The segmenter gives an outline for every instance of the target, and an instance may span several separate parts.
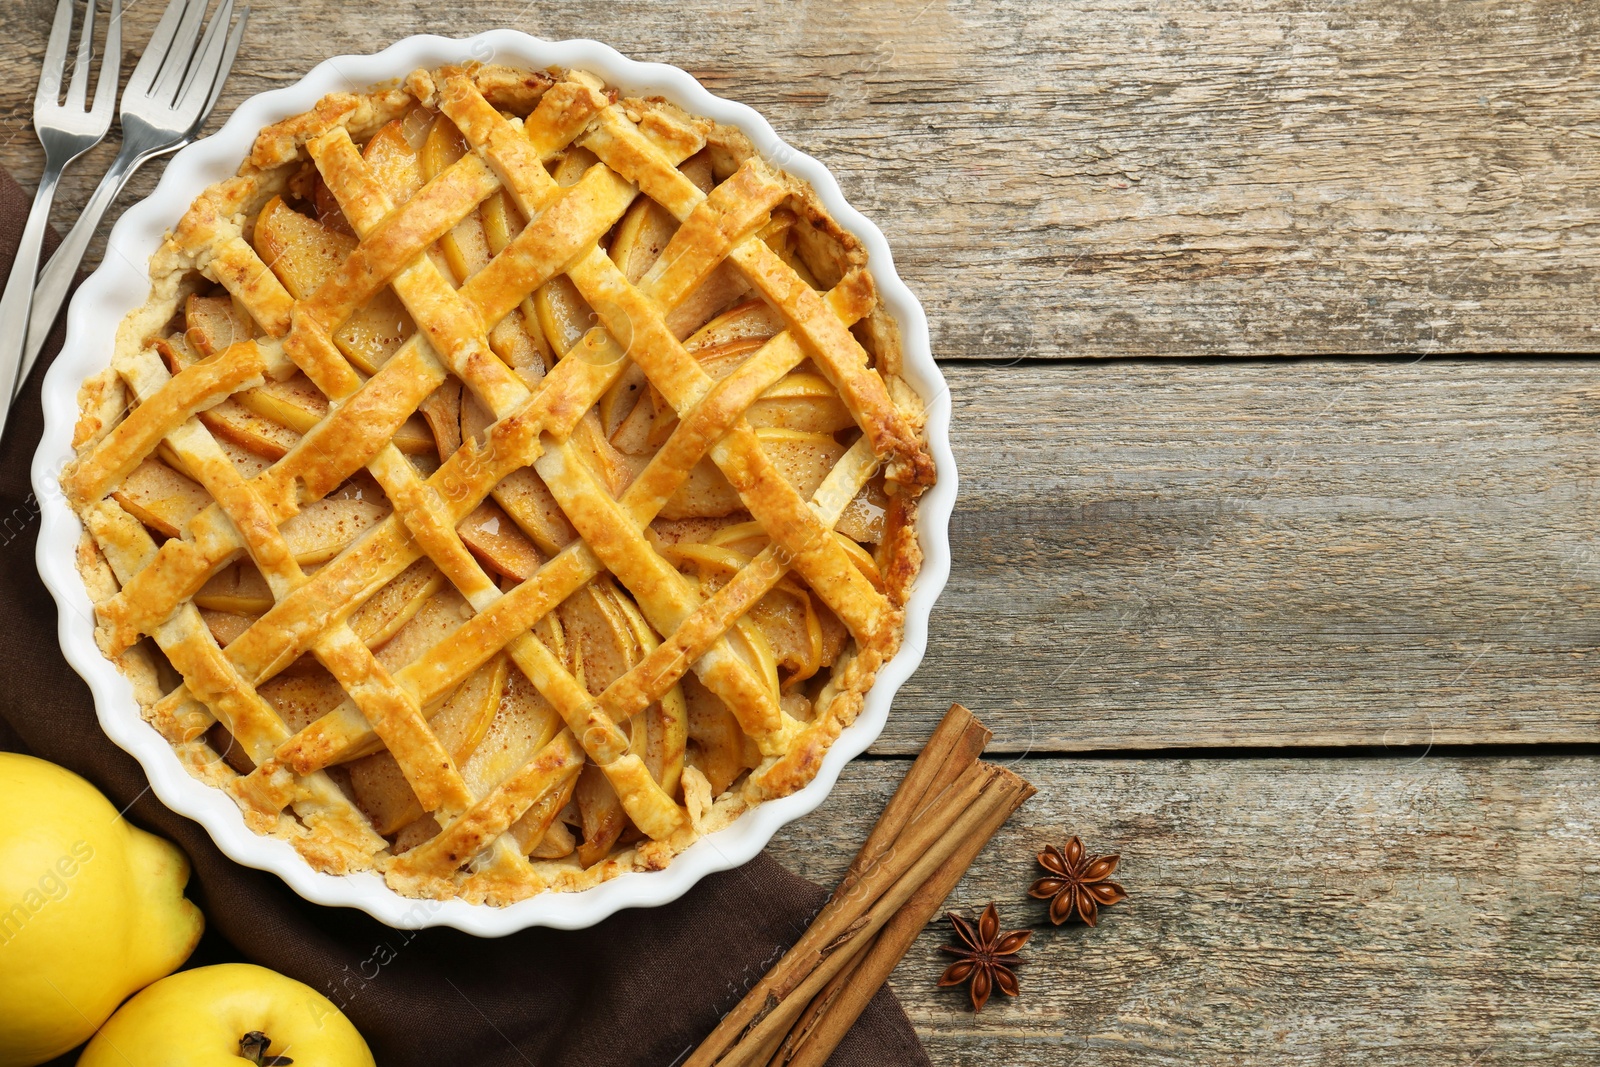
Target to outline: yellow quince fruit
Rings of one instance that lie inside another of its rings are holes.
[[[200,911],[182,895],[189,871],[187,859],[174,844],[129,825],[105,796],[82,778],[58,766],[29,756],[0,752],[0,1067],[31,1067],[60,1055],[86,1040],[127,996],[177,968],[195,948],[204,924]]]
[[[79,1059],[77,1067],[206,1067],[236,1063],[241,1067],[292,1062],[309,1067],[374,1067],[374,1060],[362,1036],[334,1004],[311,987],[270,970],[250,964],[221,964],[180,972],[156,982],[129,1000],[99,1031]]]

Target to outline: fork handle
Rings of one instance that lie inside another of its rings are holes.
[[[0,381],[14,394],[22,363],[29,322],[29,313],[35,277],[53,198],[64,166],[47,162],[28,216],[4,293],[0,300]],[[0,436],[4,431],[11,404],[0,405]]]
[[[103,216],[133,173],[148,159],[159,153],[147,151],[120,152],[88,200],[78,218],[45,266],[33,290],[32,307],[27,320],[27,339],[23,357],[13,389],[13,399],[19,393],[41,350],[71,288],[78,268]]]

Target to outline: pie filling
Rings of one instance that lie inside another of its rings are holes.
[[[151,261],[152,296],[120,324],[112,366],[84,383],[65,492],[86,526],[78,563],[95,603],[99,646],[131,678],[143,712],[194,775],[229,792],[254,830],[286,839],[320,872],[375,870],[405,895],[503,905],[548,890],[579,890],[626,871],[654,869],[753,805],[805,786],[901,638],[904,601],[919,565],[915,501],[934,476],[916,393],[903,381],[897,324],[878,304],[863,247],[828,215],[809,186],[763,161],[742,134],[653,99],[623,99],[590,74],[493,66],[416,71],[399,86],[325,97],[313,110],[263,129],[238,174],[200,195]]]

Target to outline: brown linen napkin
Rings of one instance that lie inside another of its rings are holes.
[[[627,910],[586,931],[532,930],[490,941],[447,929],[396,931],[355,910],[318,907],[302,900],[276,876],[235,864],[220,853],[201,826],[171,812],[148,792],[142,768],[101,733],[87,688],[58,652],[55,604],[38,577],[33,559],[38,523],[28,472],[42,429],[39,381],[62,341],[59,323],[0,445],[0,616],[7,632],[0,644],[0,748],[29,752],[79,772],[109,795],[134,823],[179,843],[194,864],[188,894],[207,914],[208,934],[190,965],[242,959],[288,974],[324,992],[354,1020],[382,1065],[663,1067],[681,1060],[807,925],[826,895],[822,889],[786,870],[765,854],[741,868],[708,877],[677,902],[657,909]],[[885,987],[829,1062],[837,1067],[929,1064],[899,1002]],[[0,280],[8,273],[30,198],[0,169]]]

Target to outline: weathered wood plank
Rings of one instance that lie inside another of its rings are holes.
[[[892,979],[936,1063],[943,1065],[1016,1064],[1485,1064],[1594,1062],[1600,1055],[1594,1020],[1600,1007],[1600,885],[1596,882],[1600,813],[1592,760],[1581,759],[1023,761],[1017,769],[1041,789],[984,851],[949,903],[975,911],[993,898],[1008,927],[1034,927],[1018,1002],[998,996],[975,1018],[959,993],[935,989],[949,928],[937,923],[920,937]],[[905,761],[855,763],[819,811],[780,832],[772,847],[780,861],[826,885],[837,880],[902,774]],[[1049,926],[1042,904],[1026,898],[1037,850],[1074,833],[1096,850],[1123,853],[1118,879],[1132,894],[1095,928]]]
[[[1600,157],[1593,136],[1600,7],[1556,0],[1394,4],[1379,0],[1205,0],[1197,3],[1097,0],[1051,5],[935,1],[909,9],[886,0],[834,5],[740,3],[676,7],[484,0],[438,5],[422,23],[410,7],[304,2],[260,5],[221,108],[294,79],[326,56],[375,50],[414,31],[462,34],[507,25],[550,37],[597,37],[636,57],[685,66],[714,90],[758,107],[784,135],[834,168],[848,196],[889,234],[901,268],[930,308],[938,353],[950,358],[1379,352],[1593,351],[1600,347],[1600,296],[1591,282],[1600,263]],[[53,0],[18,0],[0,11],[0,163],[29,183],[42,159],[27,122]],[[68,219],[115,150],[107,143],[67,174],[57,219]],[[164,5],[137,3],[126,13],[127,71]],[[146,195],[160,168],[150,168],[127,195]]]
[[[1600,365],[1584,361],[1465,361],[1446,362],[1321,361],[1065,363],[1010,369],[949,365],[962,493],[952,525],[953,576],[935,612],[927,659],[902,692],[878,751],[912,753],[952,700],[980,709],[1000,751],[1252,745],[1410,745],[1430,743],[1599,741],[1600,552],[1594,538],[1600,506],[1600,452],[1593,434],[1600,405]]]

